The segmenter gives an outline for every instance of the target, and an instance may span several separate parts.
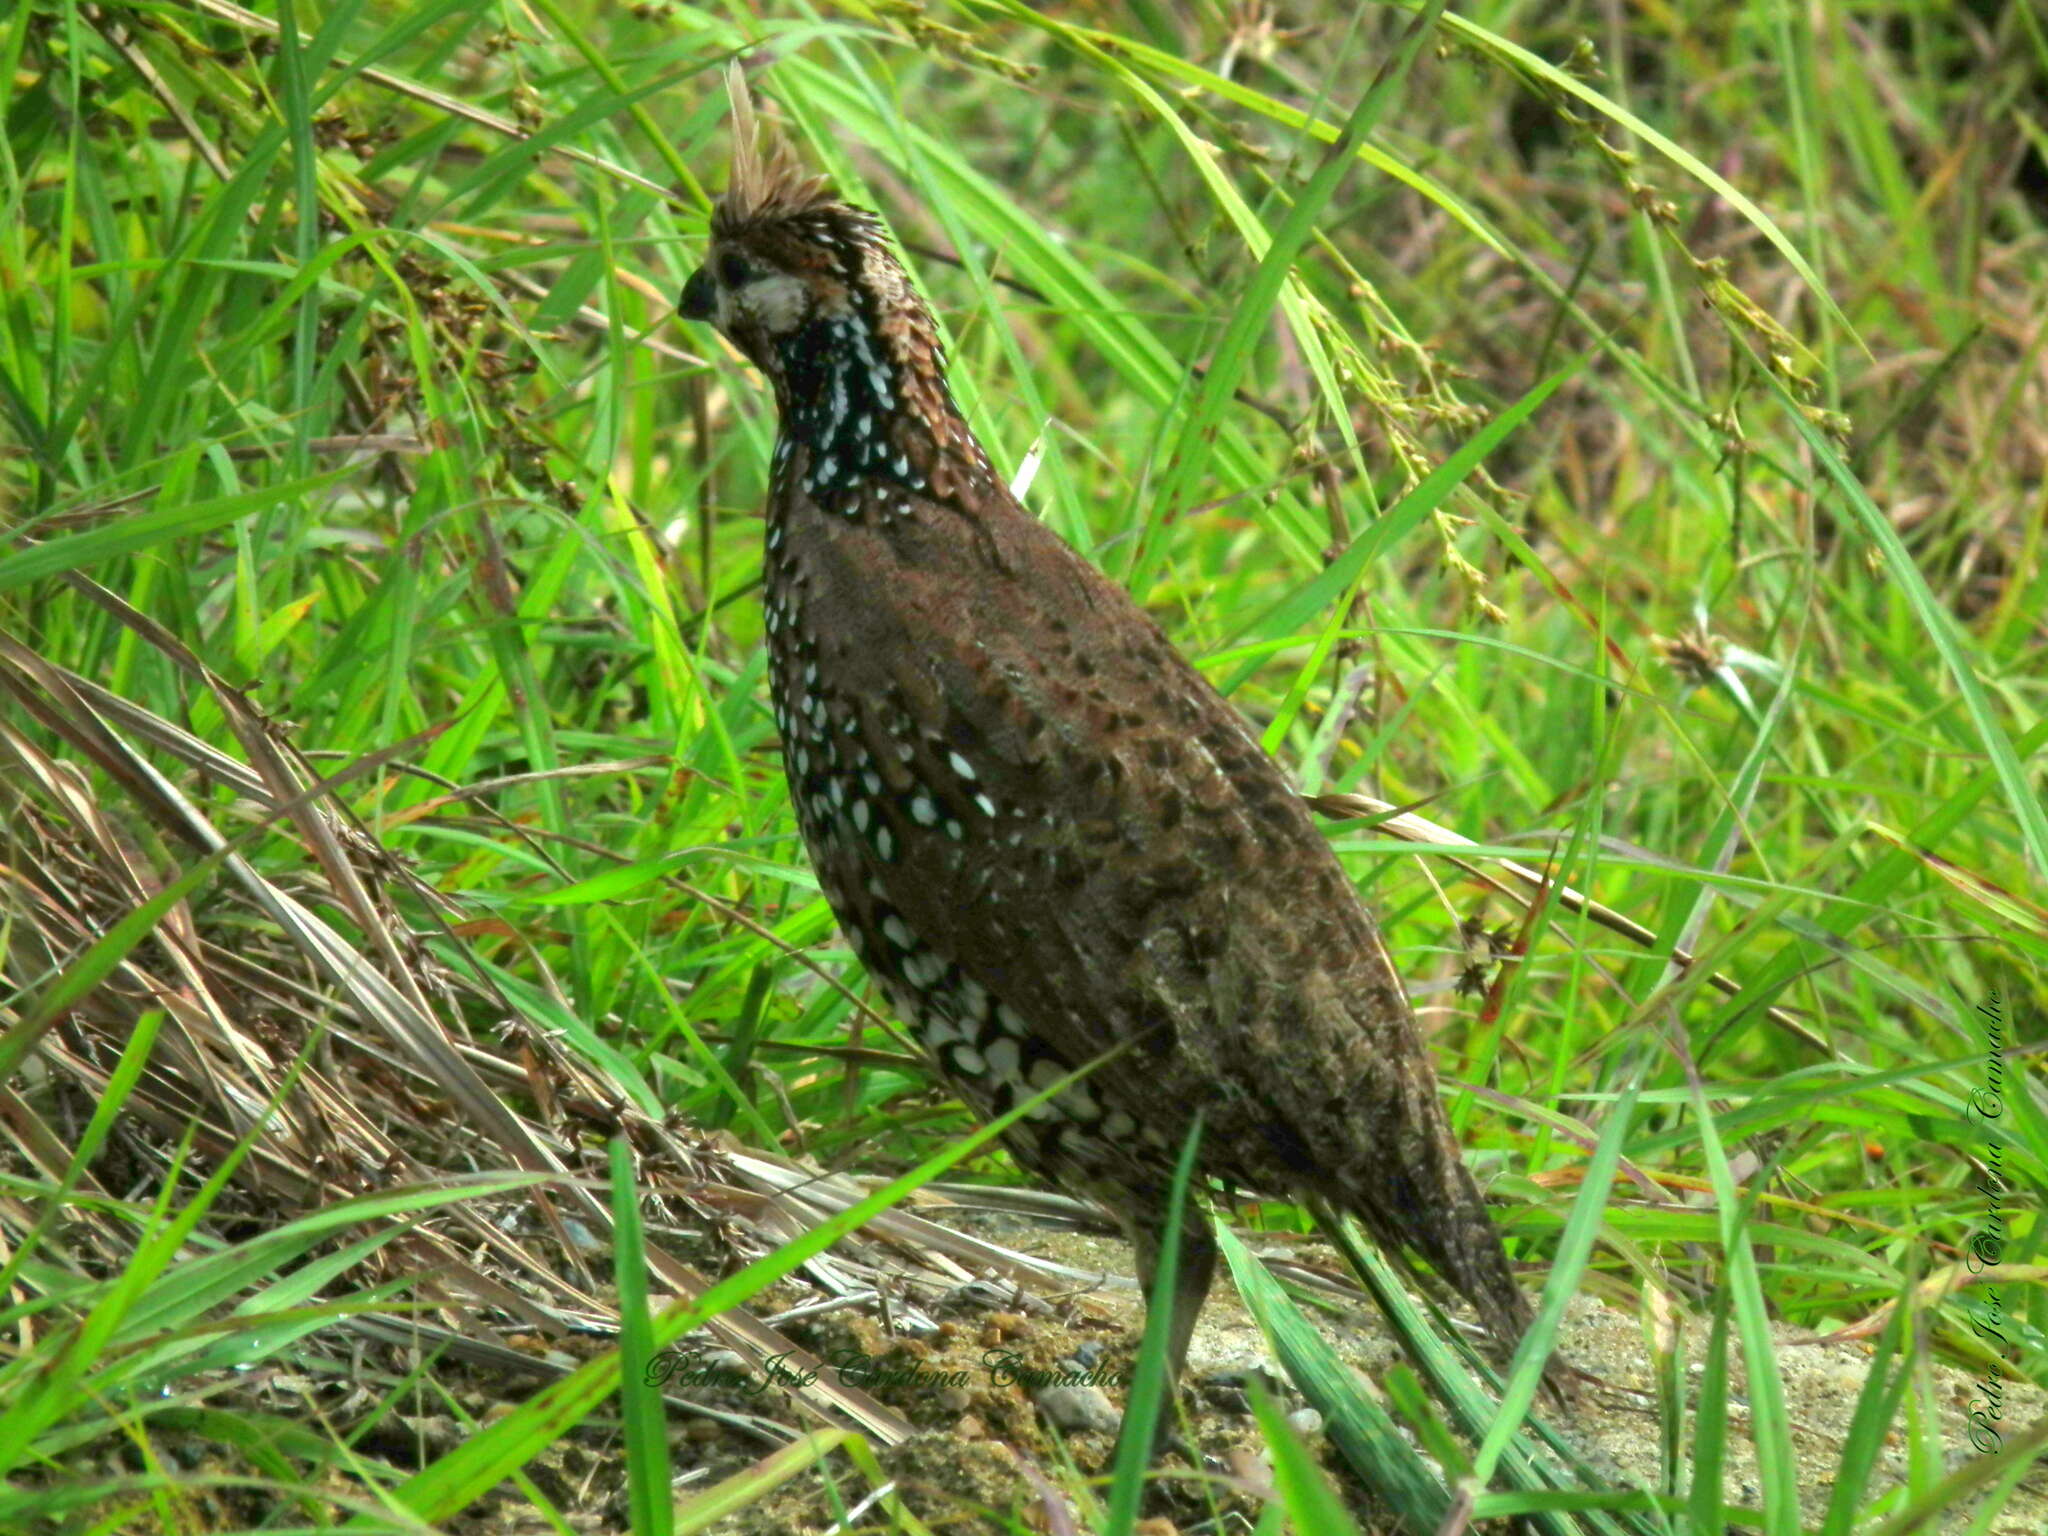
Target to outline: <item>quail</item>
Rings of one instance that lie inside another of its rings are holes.
[[[713,324],[771,385],[780,420],[766,509],[764,598],[773,712],[799,829],[824,893],[852,949],[950,1086],[983,1114],[1000,1114],[1113,1051],[1099,1068],[1019,1120],[1008,1140],[1026,1170],[1105,1200],[1128,1221],[1147,1296],[1163,1245],[1175,1157],[1199,1106],[1204,1179],[1356,1216],[1386,1250],[1416,1252],[1466,1298],[1503,1348],[1524,1334],[1530,1310],[1443,1116],[1431,1063],[1382,936],[1307,809],[1239,716],[1127,594],[1021,507],[956,407],[936,326],[878,220],[800,169],[786,146],[764,147],[736,70],[734,169],[712,216],[707,257],[682,290],[681,315]],[[1182,1220],[1168,1359],[1177,1379],[1216,1264],[1211,1228],[1192,1207]]]

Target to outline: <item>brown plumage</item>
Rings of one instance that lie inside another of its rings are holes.
[[[1502,1345],[1520,1339],[1529,1309],[1450,1134],[1408,1000],[1376,928],[1307,810],[1238,716],[1126,595],[1022,509],[992,467],[952,399],[935,325],[872,214],[844,204],[785,155],[765,162],[739,85],[734,178],[713,216],[708,259],[683,290],[682,314],[714,323],[773,385],[781,420],[767,513],[765,595],[774,709],[799,825],[824,891],[855,951],[949,1082],[982,1111],[996,1114],[1118,1045],[1125,1052],[1020,1124],[1009,1139],[1027,1169],[1106,1198],[1130,1221],[1148,1294],[1167,1213],[1172,1160],[1198,1105],[1205,1115],[1200,1172],[1238,1189],[1292,1197],[1357,1216],[1385,1247],[1414,1249],[1467,1298]],[[1176,1375],[1215,1264],[1207,1221],[1188,1212],[1171,1336]]]

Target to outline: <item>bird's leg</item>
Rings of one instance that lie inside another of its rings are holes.
[[[1177,1390],[1193,1332],[1214,1275],[1218,1253],[1207,1211],[1192,1197],[1182,1207],[1167,1345],[1167,1394],[1158,1418],[1149,1452],[1155,1459],[1166,1446],[1175,1427]],[[1134,1218],[1132,1228],[1138,1278],[1146,1298],[1148,1319],[1156,1302],[1155,1283],[1164,1249],[1167,1202],[1163,1199]]]

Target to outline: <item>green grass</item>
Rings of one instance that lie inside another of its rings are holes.
[[[884,1029],[798,848],[766,704],[758,542],[773,403],[710,335],[673,318],[725,160],[722,66],[736,49],[807,156],[892,223],[950,334],[956,389],[999,465],[1038,456],[1028,504],[1142,601],[1246,713],[1303,788],[1412,806],[1479,845],[1465,866],[1515,858],[1642,926],[1636,943],[1564,900],[1488,897],[1445,849],[1330,823],[1421,999],[1462,1137],[1521,1259],[1563,1262],[1560,1286],[1694,1323],[1664,1363],[1667,1484],[1628,1496],[1631,1516],[1689,1531],[1802,1528],[1768,1322],[1885,1334],[1825,1530],[1887,1532],[2017,1478],[2040,1433],[1945,1445],[1920,1361],[2048,1385],[2048,1307],[2037,1274],[2048,1130],[2035,1055],[2048,1015],[2044,465],[2048,465],[2048,31],[2026,5],[1459,6],[1372,92],[1414,15],[1401,7],[1171,7],[600,7],[24,3],[0,18],[0,986],[0,1055],[23,1102],[5,1166],[0,1465],[18,1484],[6,1520],[135,1518],[181,1529],[375,1515],[412,1497],[333,1436],[280,1438],[244,1413],[178,1421],[267,1491],[210,1506],[152,1440],[210,1370],[295,1357],[297,1325],[225,1352],[176,1342],[227,1317],[421,1301],[388,1270],[336,1262],[338,1230],[377,1252],[397,1231],[320,1184],[262,1183],[260,1040],[317,1067],[316,1022],[389,1052],[448,1024],[507,1060],[506,1019],[593,1103],[878,1175],[923,1172],[970,1129]],[[529,1129],[531,1076],[486,1076],[443,1044],[445,1103],[485,1136],[466,1164],[408,1165],[397,1209],[424,1223],[440,1175],[552,1170]],[[198,1034],[248,1090],[208,1117],[154,1116],[142,1058]],[[714,1490],[738,1507],[853,1444],[848,1505],[886,1484],[884,1421],[794,1446]],[[1314,1471],[1269,1414],[1281,1498],[1270,1528],[1334,1529]],[[540,1413],[418,1475],[469,1490],[505,1474],[488,1447],[545,1445],[567,1422]],[[1773,1476],[1745,1514],[1687,1476],[1744,1434]],[[637,1529],[663,1528],[658,1427],[629,1414]],[[157,1314],[136,1305],[181,1242],[216,1266]],[[1989,1167],[2009,1186],[1999,1264],[1968,1269]],[[223,1166],[273,1200],[274,1246],[217,1205]],[[119,1443],[142,1471],[82,1494],[66,1459]],[[2006,1024],[2002,1113],[1987,1117],[1984,1016],[1995,992]],[[1902,1491],[1854,1493],[1894,1428],[1911,1450]],[[113,1105],[158,1160],[108,1165]],[[1465,918],[1502,936],[1462,988]],[[1748,1360],[1746,1410],[1731,1414],[1721,1350]],[[1482,1518],[1546,1495],[1468,1488]],[[2004,1342],[1972,1327],[1996,1294]]]

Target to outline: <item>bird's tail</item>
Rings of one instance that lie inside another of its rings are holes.
[[[1418,1255],[1471,1306],[1493,1341],[1496,1358],[1503,1364],[1513,1355],[1534,1321],[1529,1299],[1510,1268],[1492,1219],[1460,1161],[1434,1192],[1427,1210],[1401,1198],[1400,1179],[1381,1187],[1375,1200],[1346,1200],[1346,1209],[1357,1215],[1378,1248],[1394,1265],[1413,1276],[1407,1255]],[[1312,1207],[1319,1226],[1350,1258],[1362,1281],[1380,1298],[1380,1285],[1349,1227],[1326,1201]],[[1545,1385],[1560,1403],[1572,1396],[1569,1367],[1555,1356],[1545,1365]]]

